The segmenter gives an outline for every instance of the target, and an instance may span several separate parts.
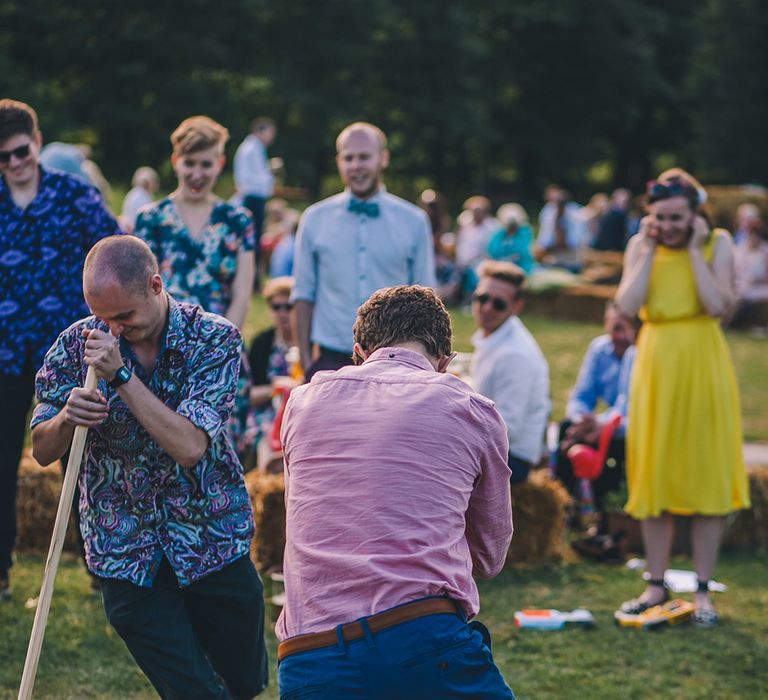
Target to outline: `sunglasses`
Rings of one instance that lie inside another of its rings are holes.
[[[486,293],[480,294],[473,294],[472,298],[473,302],[477,303],[481,306],[490,301],[494,310],[498,312],[502,312],[508,309],[508,303],[504,300],[498,297],[494,297]]]
[[[276,312],[283,311],[291,311],[294,305],[291,303],[274,303],[270,305],[272,310]]]
[[[12,156],[19,160],[25,159],[29,156],[31,143],[27,143],[27,144],[20,146],[8,151],[0,151],[0,164],[8,164],[10,161]]]
[[[687,198],[691,197],[691,187],[680,181],[672,181],[668,183],[664,183],[656,181],[651,181],[647,183],[647,194],[650,198],[657,199],[669,198],[679,196],[683,196]]]

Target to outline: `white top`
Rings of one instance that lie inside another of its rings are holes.
[[[569,202],[565,205],[564,218],[564,225],[566,229],[566,243],[571,250],[575,250],[588,244],[589,232],[583,218],[579,216],[581,207],[574,202]],[[543,248],[547,248],[555,243],[555,226],[557,214],[557,207],[554,203],[548,202],[543,207],[539,216],[539,230],[536,243]]]
[[[536,341],[518,317],[512,316],[487,337],[480,329],[471,337],[475,349],[470,368],[470,382],[475,390],[494,401],[507,426],[510,455],[531,462],[537,462],[541,456],[545,430],[551,409],[548,365]]]
[[[472,221],[462,226],[457,234],[455,262],[462,269],[473,267],[483,260],[489,257],[487,250],[491,237],[502,227],[499,221],[493,217],[486,217],[479,225]]]
[[[266,199],[272,196],[274,189],[274,177],[269,167],[266,148],[259,138],[251,134],[245,138],[238,148],[234,158],[234,177],[237,190],[242,196],[253,195]]]
[[[143,207],[153,202],[153,197],[146,189],[136,186],[131,189],[126,195],[123,204],[121,218],[133,231],[138,213]]]

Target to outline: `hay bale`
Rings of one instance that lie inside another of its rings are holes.
[[[251,547],[251,557],[256,567],[262,571],[282,566],[285,543],[285,482],[282,474],[264,474],[256,469],[247,473],[245,479],[254,514],[255,532]]]
[[[49,548],[62,486],[62,470],[59,461],[47,468],[41,467],[31,455],[31,450],[26,449],[19,467],[17,503],[17,527],[18,531],[16,545],[17,551],[45,553]],[[64,545],[65,551],[78,552],[75,519],[71,516]]]
[[[523,563],[536,563],[546,561],[559,561],[568,556],[565,540],[566,513],[571,497],[561,483],[550,476],[547,469],[533,471],[527,482],[511,485],[513,515],[515,530],[507,557],[505,566],[511,566]]]
[[[764,467],[749,469],[748,475],[752,505],[750,509],[738,511],[730,515],[727,521],[722,545],[727,548],[768,551],[768,468]]]

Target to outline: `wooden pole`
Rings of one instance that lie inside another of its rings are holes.
[[[62,552],[68,523],[72,506],[72,502],[82,460],[88,428],[84,426],[76,426],[63,483],[46,564],[43,580],[39,597],[18,696],[18,700],[30,700],[32,694],[53,592],[56,575]],[[93,367],[88,367],[85,385],[85,389],[94,389],[97,385],[97,379]]]

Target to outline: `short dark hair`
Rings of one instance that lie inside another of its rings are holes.
[[[31,137],[35,135],[38,130],[38,120],[37,115],[34,109],[25,103],[15,100],[6,98],[0,100],[0,142],[4,142],[10,138],[19,134],[25,134]]]
[[[133,293],[137,292],[147,295],[149,286],[149,279],[159,271],[157,260],[149,247],[143,240],[131,235],[113,235],[102,239],[95,244],[85,259],[83,277],[85,282],[96,277],[101,280],[113,278],[126,290]]]
[[[360,308],[353,329],[354,339],[368,354],[380,348],[412,341],[421,342],[430,356],[440,358],[451,353],[452,328],[450,316],[443,302],[431,288],[415,285],[404,285],[377,290]],[[363,359],[356,355],[353,359],[359,364]]]
[[[515,298],[520,300],[524,295],[526,284],[526,275],[523,269],[513,263],[504,261],[486,260],[480,264],[476,272],[480,278],[487,277],[499,280],[507,283],[515,287]]]

